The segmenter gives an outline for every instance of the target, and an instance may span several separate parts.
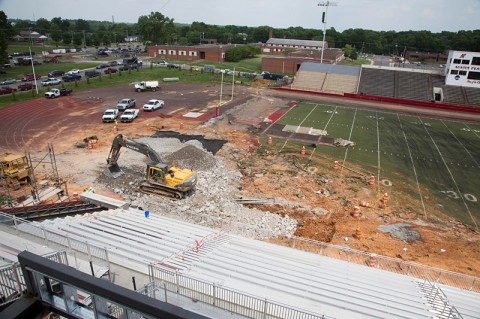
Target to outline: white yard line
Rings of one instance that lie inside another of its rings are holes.
[[[457,191],[457,193],[462,200],[466,209],[472,220],[476,228],[478,230],[478,226],[470,211],[468,206],[463,196],[455,179],[446,162],[442,154],[434,140],[425,125],[423,125],[423,121],[419,118],[418,118],[424,127],[425,130],[431,139],[435,147],[440,155],[443,162],[454,184]]]
[[[352,121],[351,130],[349,135],[349,139],[351,142],[351,139],[353,131],[355,121],[356,117],[356,114],[358,109],[355,108],[355,110],[354,117]],[[343,171],[344,165],[345,165],[348,152],[348,148],[347,146],[346,150],[341,170],[340,174],[342,177]]]
[[[317,103],[314,107],[307,115],[298,126],[297,128],[297,132],[298,130],[301,126],[307,119],[310,115],[318,106],[318,105]]]
[[[465,123],[464,124],[465,126],[479,138],[480,138],[480,135],[479,135]]]
[[[397,112],[397,117],[401,127],[402,131],[407,147],[410,159],[413,169],[417,186],[418,192],[422,206],[424,214],[424,217],[427,218],[426,208],[425,205],[420,187],[416,170],[411,151],[409,146],[407,137],[404,130],[399,116]]]
[[[336,106],[332,113],[332,114],[326,124],[323,130],[326,131],[327,128],[331,120],[335,114],[336,110],[337,110],[338,106]]]
[[[378,163],[377,180],[377,191],[379,194],[380,190],[380,172],[381,168],[380,153],[380,135],[379,131],[378,114],[379,113],[375,112],[377,129],[377,159]]]
[[[444,122],[443,120],[441,121],[450,133],[454,136],[457,141],[464,149],[469,155],[473,161],[476,165],[476,166],[480,168],[480,166],[479,164],[474,157],[461,142],[456,136],[448,127]]]

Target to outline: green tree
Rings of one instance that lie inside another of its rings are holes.
[[[173,19],[166,17],[159,12],[151,12],[150,16],[139,16],[137,26],[143,41],[146,42],[150,42],[154,44],[159,44],[167,42],[168,36],[167,32],[171,32],[174,31]]]
[[[62,41],[64,45],[70,45],[72,41],[72,36],[70,32],[64,32],[62,35]]]
[[[55,43],[58,47],[58,45],[62,40],[62,32],[60,28],[57,24],[52,24],[51,28],[50,29],[50,36],[51,38]]]
[[[50,32],[51,24],[48,20],[43,18],[39,18],[36,22],[35,27],[36,31],[41,34],[47,34]]]
[[[8,53],[7,51],[8,47],[7,36],[7,32],[1,32],[0,35],[0,61],[1,65],[8,63]],[[7,18],[6,14],[2,11],[0,11],[0,27],[2,30],[6,30],[11,29],[11,26],[7,19]]]
[[[78,32],[73,35],[73,44],[76,46],[81,46],[83,42],[83,34]]]

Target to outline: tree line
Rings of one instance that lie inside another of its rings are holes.
[[[216,39],[218,43],[246,44],[263,43],[268,40],[270,26],[253,27],[229,25],[222,26],[206,24],[202,22],[194,22],[190,24],[180,24],[158,12],[154,12],[139,17],[137,23],[116,23],[105,21],[91,21],[82,19],[72,20],[57,17],[49,20],[40,17],[37,21],[21,20],[9,20],[3,11],[0,11],[0,27],[4,36],[4,42],[23,31],[35,31],[49,36],[49,40],[56,45],[95,46],[108,46],[124,42],[127,37],[136,36],[146,45],[164,44],[191,45],[199,44],[203,39]],[[339,32],[332,27],[326,31],[326,40],[330,48],[345,48],[348,44],[357,52],[361,53],[382,54],[396,54],[400,55],[405,51],[414,51],[439,53],[448,49],[480,52],[480,30],[464,30],[456,32],[445,31],[438,33],[427,31],[377,31],[361,29],[350,29]],[[323,31],[319,29],[311,29],[299,27],[275,28],[272,35],[277,38],[283,38],[321,41],[323,37]],[[1,58],[5,56],[5,43],[0,39]]]

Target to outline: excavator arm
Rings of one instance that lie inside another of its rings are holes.
[[[114,138],[107,161],[108,165],[108,171],[109,172],[105,171],[106,175],[116,178],[122,175],[123,171],[119,167],[117,162],[120,155],[120,151],[122,147],[125,147],[145,155],[154,163],[160,163],[161,161],[159,154],[154,151],[151,147],[146,144],[138,142],[128,139],[121,134],[119,134]]]

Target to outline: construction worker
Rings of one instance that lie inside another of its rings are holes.
[[[118,126],[118,122],[116,118],[114,121],[115,126],[119,127]]]

